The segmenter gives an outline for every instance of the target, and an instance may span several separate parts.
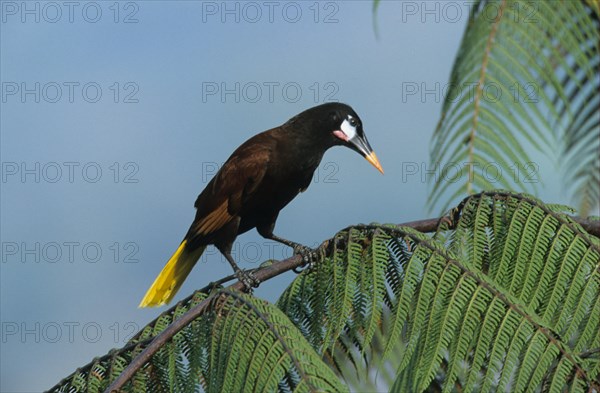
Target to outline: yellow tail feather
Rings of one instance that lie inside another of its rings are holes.
[[[139,306],[140,308],[147,307],[153,307],[167,304],[175,295],[194,266],[204,251],[207,246],[202,246],[192,251],[186,249],[186,239],[180,245],[153,283],[142,300]]]

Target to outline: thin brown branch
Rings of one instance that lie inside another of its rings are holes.
[[[122,387],[143,365],[147,363],[156,352],[179,331],[192,321],[203,314],[213,297],[209,297],[176,320],[166,329],[155,338],[128,366],[123,372],[109,387],[104,393],[109,393],[118,392]],[[296,255],[287,259],[281,261],[275,262],[271,265],[255,270],[253,275],[261,282],[302,266],[303,262],[300,256]],[[447,223],[455,224],[450,217],[443,217],[439,218],[414,221],[399,225],[412,228],[422,232],[433,232],[437,229],[440,222],[444,221]],[[600,222],[573,218],[587,231],[592,234],[595,229],[596,237],[600,231]],[[239,281],[227,287],[231,289],[244,290],[244,285]],[[323,250],[327,248],[331,240],[327,240],[318,248]]]
[[[178,332],[195,319],[202,315],[206,310],[213,297],[209,297],[172,322],[170,326],[154,338],[138,341],[141,333],[144,329],[134,336],[126,346],[116,351],[112,351],[100,358],[96,358],[85,366],[78,369],[76,373],[91,368],[95,363],[120,354],[139,346],[148,345],[139,355],[135,357],[125,370],[121,374],[109,387],[105,392],[118,392],[129,379],[146,364],[155,353]],[[253,270],[254,276],[262,282],[286,272],[303,266],[303,261],[300,256],[296,255],[284,260],[274,262],[270,265]],[[445,223],[447,229],[454,229],[457,221],[455,217],[445,216],[438,218],[419,220],[401,224],[397,226],[409,227],[424,233],[436,232],[441,222]],[[212,288],[234,279],[235,277],[231,275],[210,284],[174,305],[160,315],[171,315],[179,305],[189,303],[195,293],[202,292],[208,292]],[[577,217],[572,217],[583,229],[593,236],[600,237],[600,221],[584,219]],[[245,291],[244,285],[238,281],[227,287],[230,289]],[[328,239],[318,248],[322,251],[327,252],[332,239]],[[72,378],[73,374],[63,379],[49,391],[55,391],[66,381]],[[156,319],[148,325],[152,326],[156,321]]]
[[[583,229],[591,235],[595,236],[600,238],[600,220],[595,220],[585,219],[578,217],[572,217],[572,219],[580,225],[581,225]]]
[[[177,319],[162,332],[154,338],[150,344],[135,358],[119,376],[107,389],[105,393],[119,392],[125,383],[148,362],[155,353],[178,332],[205,312],[214,296],[210,296]],[[287,259],[259,269],[253,272],[256,279],[262,282],[298,267],[302,266],[303,260],[300,255],[295,255]],[[227,287],[231,289],[243,291],[246,287],[239,281]],[[329,241],[325,241],[320,247],[327,247]]]

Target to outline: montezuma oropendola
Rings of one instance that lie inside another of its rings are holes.
[[[340,103],[327,103],[309,109],[297,115],[282,125],[253,136],[237,148],[200,194],[195,203],[196,217],[180,245],[153,283],[140,303],[140,307],[157,306],[168,303],[172,299],[207,246],[214,244],[230,263],[238,278],[249,288],[258,284],[251,274],[240,269],[231,255],[232,245],[238,235],[254,228],[266,239],[271,239],[291,247],[298,253],[312,251],[303,245],[278,237],[272,233],[279,213],[297,194],[306,190],[326,150],[337,145],[346,146],[359,153],[382,173],[382,168],[365,135],[360,118],[350,106]]]

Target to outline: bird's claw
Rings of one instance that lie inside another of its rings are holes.
[[[314,268],[315,264],[318,259],[318,255],[317,251],[313,249],[302,245],[294,247],[294,254],[302,256],[302,266],[306,268],[301,270],[297,269],[293,269],[294,272],[299,273],[304,270],[309,270]]]
[[[313,249],[306,246],[300,245],[301,246],[294,247],[294,254],[302,256],[303,264],[304,265],[311,264],[315,262],[317,260],[318,256],[317,252]]]
[[[452,217],[448,216],[444,216],[439,219],[437,225],[438,228],[445,228],[443,229],[453,228],[455,225],[455,223]]]
[[[246,290],[250,293],[252,293],[253,289],[254,288],[258,288],[260,281],[261,280],[257,279],[251,271],[240,270],[236,272],[236,275],[239,281],[245,286]]]

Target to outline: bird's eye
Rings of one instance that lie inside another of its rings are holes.
[[[355,120],[357,119],[351,118],[349,122],[351,126],[356,127],[357,125],[357,121]]]

